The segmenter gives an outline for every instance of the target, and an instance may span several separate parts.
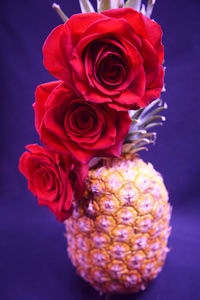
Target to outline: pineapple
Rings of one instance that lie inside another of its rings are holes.
[[[169,224],[171,213],[171,207],[168,201],[168,194],[161,175],[155,171],[150,163],[146,164],[136,152],[145,148],[144,145],[155,142],[155,133],[147,133],[148,128],[160,124],[158,120],[165,118],[156,114],[167,107],[161,105],[161,100],[157,100],[146,107],[130,113],[133,122],[122,149],[122,154],[120,158],[104,158],[95,166],[91,167],[86,183],[87,188],[83,198],[79,203],[74,204],[74,210],[72,216],[65,221],[68,246],[68,254],[79,275],[101,293],[130,293],[145,289],[148,283],[155,278],[162,268],[168,251],[167,243],[171,228]]]

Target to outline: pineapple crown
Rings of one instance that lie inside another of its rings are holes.
[[[150,18],[153,10],[154,5],[156,1],[157,0],[148,0],[146,7],[145,4],[141,2],[143,1],[141,0],[113,0],[97,0],[97,10],[100,14],[103,11],[110,9],[114,9],[118,8],[129,7],[141,12],[146,16]],[[82,13],[96,12],[93,6],[89,0],[79,0],[80,6]],[[64,23],[69,19],[57,3],[53,3],[52,7],[56,10],[59,16],[60,16]]]

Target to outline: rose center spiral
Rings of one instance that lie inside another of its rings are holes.
[[[123,53],[123,48],[122,44],[118,41],[111,37],[100,39],[92,42],[86,49],[84,56],[87,77],[92,86],[96,86],[97,87],[102,86],[107,89],[111,90],[124,83],[127,77],[127,63]]]

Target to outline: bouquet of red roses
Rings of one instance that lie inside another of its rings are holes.
[[[44,65],[57,81],[41,84],[36,89],[34,108],[35,114],[35,126],[44,147],[35,144],[26,146],[27,150],[20,158],[19,168],[27,179],[29,189],[38,199],[39,205],[46,205],[61,222],[70,217],[66,222],[69,255],[81,276],[102,292],[133,292],[144,288],[151,279],[160,271],[168,249],[166,245],[169,234],[170,207],[166,191],[161,177],[151,166],[144,163],[136,153],[147,144],[155,142],[155,133],[146,131],[153,126],[159,125],[165,118],[157,114],[166,107],[159,98],[163,87],[164,70],[163,65],[164,52],[161,40],[162,34],[160,26],[150,18],[154,1],[149,1],[147,7],[141,5],[141,1],[97,0],[98,13],[88,0],[80,0],[82,13],[74,15],[68,19],[58,5],[53,4],[65,23],[58,26],[48,35],[43,47]]]

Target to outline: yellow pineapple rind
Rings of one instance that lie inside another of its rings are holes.
[[[167,243],[171,228],[170,229],[169,223],[171,215],[171,207],[168,201],[168,194],[160,174],[156,172],[151,164],[146,164],[138,157],[134,158],[124,158],[109,160],[109,164],[90,170],[87,182],[87,188],[83,200],[75,206],[73,214],[69,219],[65,221],[67,232],[68,254],[79,275],[87,281],[96,289],[102,293],[130,293],[145,289],[148,283],[158,275],[162,268],[168,251]]]

